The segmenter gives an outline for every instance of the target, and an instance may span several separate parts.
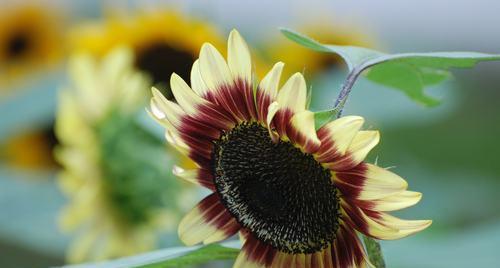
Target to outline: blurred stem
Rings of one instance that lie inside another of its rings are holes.
[[[369,258],[370,262],[377,268],[386,268],[385,263],[379,242],[374,239],[371,238],[363,235],[363,238],[364,242]]]

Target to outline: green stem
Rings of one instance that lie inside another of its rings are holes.
[[[354,84],[359,77],[361,73],[364,70],[361,68],[355,68],[349,72],[348,76],[342,87],[336,100],[334,105],[335,107],[338,111],[337,117],[340,117],[342,113],[345,104]]]
[[[373,60],[369,60],[362,63],[351,70],[348,75],[335,102],[335,107],[338,111],[337,117],[341,117],[343,109],[348,97],[351,92],[352,88],[359,77],[362,73],[362,72],[371,67],[381,62]]]
[[[368,255],[370,262],[377,268],[384,268],[386,267],[385,263],[379,242],[374,239],[371,238],[366,236],[363,236],[364,242]]]

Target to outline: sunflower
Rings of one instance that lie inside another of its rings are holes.
[[[206,187],[212,192],[184,217],[179,226],[178,232],[181,240],[188,245],[216,242],[240,233],[244,243],[233,267],[363,267],[369,262],[357,234],[361,233],[379,239],[398,239],[422,230],[432,223],[427,220],[403,220],[386,213],[416,204],[422,198],[420,193],[408,191],[406,181],[386,169],[364,162],[364,158],[380,139],[377,131],[362,131],[363,118],[356,116],[347,116],[330,122],[316,130],[313,112],[306,109],[306,82],[300,73],[295,74],[278,90],[283,63],[277,63],[258,85],[254,84],[250,54],[246,44],[237,31],[233,30],[229,36],[227,63],[215,47],[208,43],[202,46],[199,59],[194,63],[191,72],[191,87],[175,73],[171,76],[171,87],[177,103],[168,100],[154,88],[150,114],[165,127],[169,142],[196,162],[198,167],[190,170],[175,166],[174,173],[179,177]]]
[[[0,159],[9,165],[17,168],[28,169],[42,169],[46,170],[55,169],[57,165],[53,156],[52,152],[57,143],[57,140],[51,124],[51,125],[40,130],[23,133],[6,140],[5,143],[0,145]]]
[[[144,11],[124,16],[116,15],[111,16],[103,23],[90,23],[76,29],[71,35],[71,48],[78,51],[89,51],[97,55],[104,55],[111,49],[120,45],[126,45],[133,48],[135,58],[134,63],[137,68],[149,75],[155,85],[165,93],[170,100],[173,96],[168,88],[169,83],[165,79],[165,73],[171,73],[175,71],[185,79],[189,78],[190,68],[197,56],[198,50],[204,41],[208,40],[217,44],[221,43],[221,37],[209,23],[182,15],[174,11],[160,10],[156,11]]]
[[[162,140],[144,130],[136,121],[137,114],[144,106],[147,94],[144,88],[150,85],[146,77],[132,68],[133,57],[131,50],[123,48],[114,50],[100,61],[86,54],[78,55],[70,59],[70,72],[73,83],[72,90],[65,90],[61,92],[59,109],[56,120],[56,133],[61,145],[55,149],[56,158],[64,168],[60,175],[60,187],[70,200],[70,204],[62,211],[60,224],[64,230],[77,232],[77,237],[68,252],[68,262],[79,262],[87,260],[97,260],[128,255],[152,249],[155,245],[159,232],[171,225],[175,220],[175,215],[171,209],[176,207],[175,202],[178,189],[163,177],[165,173],[170,171],[165,162],[170,161]],[[159,161],[149,161],[150,156]]]
[[[61,55],[62,47],[62,30],[60,26],[59,16],[53,10],[46,7],[35,5],[27,5],[11,6],[7,5],[0,10],[0,88],[7,88],[7,85],[11,85],[22,75],[31,71],[45,69],[53,65]]]
[[[50,68],[61,58],[63,29],[59,26],[58,21],[61,17],[52,9],[39,5],[32,4],[28,5],[5,5],[0,11],[0,91],[0,95],[5,94],[5,90],[21,83],[20,77]],[[52,125],[45,128],[19,134],[7,140],[0,145],[0,154],[3,161],[12,166],[25,169],[52,169],[56,167],[52,154],[52,150],[55,142]]]

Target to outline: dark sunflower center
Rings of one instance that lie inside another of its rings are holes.
[[[288,142],[273,143],[269,136],[267,129],[256,123],[243,123],[226,133],[216,142],[214,152],[214,171],[216,188],[224,204],[241,225],[248,229],[260,240],[282,251],[290,253],[311,253],[316,252],[328,246],[334,239],[339,223],[339,201],[336,188],[332,185],[330,172],[319,164],[312,156],[303,152]]]
[[[6,49],[7,55],[11,58],[16,58],[23,55],[29,49],[30,45],[30,39],[28,34],[24,32],[20,32],[16,33],[10,37],[10,38],[7,42]]]
[[[195,59],[191,54],[186,51],[176,49],[165,43],[157,43],[151,45],[143,50],[139,51],[136,61],[137,68],[149,74],[153,80],[153,83],[159,87],[168,99],[172,100],[173,96],[171,92],[168,88],[171,73],[175,72],[180,76],[187,81],[189,81],[191,67]]]

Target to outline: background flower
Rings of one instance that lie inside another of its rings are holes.
[[[183,78],[188,78],[190,67],[196,57],[199,48],[203,42],[208,41],[220,43],[220,37],[214,26],[207,22],[167,9],[150,11],[140,11],[133,14],[118,14],[111,15],[102,22],[90,22],[75,29],[71,36],[72,49],[78,51],[88,51],[97,55],[102,55],[118,45],[127,45],[133,49],[135,67],[144,72],[152,79],[154,85],[164,90],[168,97],[172,98],[168,83],[165,79],[165,73],[178,72]]]
[[[65,54],[65,18],[63,12],[63,8],[49,3],[41,3],[30,2],[26,3],[4,3],[0,12],[0,103],[14,97],[14,93],[28,86],[32,86],[35,82],[48,73],[55,70],[61,63]],[[55,169],[56,165],[52,155],[52,151],[56,143],[53,130],[53,121],[41,127],[34,128],[28,127],[16,135],[0,140],[0,158],[2,162],[15,168],[46,171]]]
[[[64,24],[61,24],[62,18],[56,9],[52,6],[45,6],[40,4],[24,5],[10,5],[6,4],[0,12],[0,89],[7,89],[14,82],[18,83],[23,82],[21,78],[34,71],[40,71],[52,67],[62,55],[64,51],[62,28]],[[0,91],[0,96],[7,93]]]
[[[170,158],[161,140],[147,132],[137,123],[137,112],[143,108],[148,81],[144,76],[133,69],[132,63],[133,57],[130,50],[123,48],[115,50],[102,58],[102,62],[87,54],[79,54],[70,59],[70,67],[72,83],[71,90],[65,90],[61,92],[59,109],[56,124],[56,132],[61,144],[56,151],[57,158],[64,169],[60,176],[60,186],[70,199],[70,203],[64,210],[61,216],[61,225],[64,230],[74,231],[79,230],[77,237],[68,253],[68,260],[73,263],[88,260],[97,260],[128,255],[152,249],[155,245],[159,230],[171,228],[175,220],[176,196],[180,195],[179,188],[168,180],[168,164]],[[154,161],[144,158],[154,156]]]

